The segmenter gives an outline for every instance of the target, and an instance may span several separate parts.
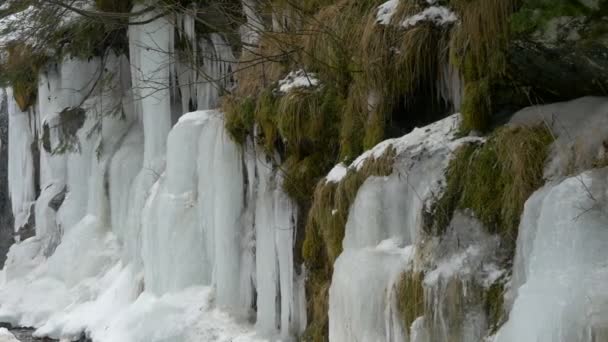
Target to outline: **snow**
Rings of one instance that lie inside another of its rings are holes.
[[[400,2],[400,0],[389,0],[378,7],[376,18],[376,22],[382,25],[390,25],[392,18],[396,12],[397,9]]]
[[[560,179],[574,172],[579,172],[593,167],[595,162],[608,159],[608,149],[604,138],[608,135],[608,97],[583,97],[572,101],[527,107],[516,113],[509,122],[516,125],[521,124],[533,126],[542,124],[549,128],[556,138],[551,148],[549,159],[546,165],[544,175],[547,179]]]
[[[426,8],[421,12],[407,18],[402,21],[400,25],[405,28],[409,28],[415,26],[421,22],[431,22],[436,25],[440,26],[450,24],[455,22],[459,19],[456,14],[448,8],[443,6],[432,6],[427,8]]]
[[[402,20],[399,25],[403,28],[407,29],[417,25],[422,22],[430,22],[436,25],[441,26],[451,24],[459,20],[458,19],[457,14],[447,7],[435,5],[436,0],[426,0],[427,4],[431,5],[420,12]],[[393,17],[396,13],[400,3],[400,0],[390,0],[378,6],[376,17],[376,22],[381,25],[390,25]]]
[[[319,81],[314,73],[308,73],[303,70],[297,70],[289,73],[284,79],[280,80],[278,84],[280,93],[287,93],[295,89],[315,87],[319,84]]]
[[[467,137],[456,140],[452,139],[457,131],[460,123],[460,114],[453,114],[453,115],[422,128],[416,128],[411,132],[399,138],[389,139],[380,143],[373,148],[360,155],[348,168],[359,170],[368,158],[380,158],[386,151],[390,147],[395,148],[397,156],[406,152],[412,155],[425,152],[447,149],[452,151],[456,149],[460,144],[477,141],[483,141],[483,138]]]
[[[5,328],[0,328],[0,342],[19,342],[19,340],[9,331]]]
[[[333,167],[325,178],[326,182],[329,183],[337,183],[341,181],[346,175],[348,170],[346,165],[344,163],[340,163]]]
[[[608,323],[608,297],[604,287],[608,279],[608,266],[606,262],[608,255],[608,220],[604,212],[607,187],[607,169],[586,172],[551,185],[549,189],[540,190],[540,195],[528,201],[524,214],[528,222],[523,222],[519,234],[533,238],[532,246],[526,248],[515,265],[515,273],[521,273],[524,267],[525,278],[520,286],[507,323],[502,327],[496,336],[495,341],[525,341],[554,342],[577,341],[587,342],[605,340]]]

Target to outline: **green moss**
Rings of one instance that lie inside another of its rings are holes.
[[[450,61],[461,70],[464,77],[465,91],[462,107],[465,130],[471,130],[486,131],[491,121],[491,115],[495,109],[490,105],[495,101],[494,86],[506,77],[506,53],[511,36],[509,21],[519,2],[515,0],[450,0],[450,4],[457,10],[461,17],[461,23],[452,34],[450,46]]]
[[[462,127],[465,131],[474,130],[485,132],[489,127],[492,108],[490,88],[489,81],[486,79],[467,83],[465,88],[463,101],[461,105],[461,111],[463,119]]]
[[[277,101],[271,90],[265,90],[260,96],[257,102],[254,114],[254,120],[260,129],[261,134],[257,136],[257,143],[265,147],[266,151],[270,153],[274,151],[276,143],[279,137],[278,129],[276,123],[278,114],[276,106]]]
[[[499,328],[504,321],[504,284],[502,281],[498,281],[490,286],[484,293],[484,310],[486,314],[488,321],[488,326],[490,330],[490,334],[494,334]]]
[[[414,321],[419,317],[424,315],[425,311],[424,289],[423,286],[424,274],[420,272],[407,271],[402,276],[397,286],[397,303],[403,324],[404,329],[409,329]]]
[[[525,202],[530,195],[543,184],[543,169],[549,146],[554,139],[546,127],[529,128],[508,126],[498,130],[490,136],[487,142],[480,146],[474,145],[463,146],[456,153],[447,170],[447,184],[443,196],[437,200],[427,220],[427,232],[433,234],[442,234],[448,225],[455,209],[470,209],[491,233],[500,234],[506,243],[513,247],[516,239],[520,216]]]
[[[568,17],[587,16],[594,12],[578,0],[525,0],[522,7],[510,18],[510,26],[513,33],[518,34],[528,34],[538,30],[543,31],[546,27],[547,23],[554,18],[567,16]]]
[[[229,134],[230,134],[234,141],[243,145],[248,135],[250,135],[253,131],[254,126],[255,104],[254,99],[246,98],[241,100],[228,96],[223,99],[222,109],[225,114],[225,126]]]

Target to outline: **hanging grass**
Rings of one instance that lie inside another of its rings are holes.
[[[460,23],[451,35],[450,50],[451,63],[458,66],[464,78],[465,85],[464,102],[461,112],[463,116],[463,129],[485,132],[490,128],[491,116],[494,109],[491,105],[495,95],[492,90],[499,81],[506,77],[506,51],[510,36],[510,18],[517,8],[518,0],[450,0],[450,5],[454,7],[460,16]]]
[[[38,82],[38,75],[39,71],[46,62],[46,57],[36,53],[29,47],[24,44],[16,43],[12,43],[7,48],[8,55],[5,61],[0,67],[0,79],[3,86],[11,86],[13,89],[13,95],[16,102],[21,111],[25,111],[35,103],[37,98]]]
[[[520,217],[523,211],[524,204],[531,194],[543,184],[543,170],[549,147],[554,139],[549,129],[544,126],[530,128],[507,126],[499,129],[489,137],[487,142],[480,146],[475,144],[462,147],[457,151],[446,172],[447,183],[445,191],[435,204],[426,225],[427,234],[442,235],[450,222],[455,209],[470,209],[474,214],[492,234],[499,234],[509,246],[514,247],[517,235]]]
[[[424,275],[422,272],[408,271],[403,273],[397,285],[397,306],[400,313],[403,324],[403,328],[409,333],[409,330],[415,320],[419,317],[424,315],[425,311],[424,286],[423,288]]]

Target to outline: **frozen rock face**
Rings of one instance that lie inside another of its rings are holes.
[[[225,131],[222,113],[212,110],[183,113],[193,108],[207,109],[218,105],[219,89],[231,86],[232,51],[220,35],[190,36],[198,43],[197,62],[205,60],[205,74],[218,82],[191,81],[202,85],[186,91],[178,62],[172,58],[174,26],[165,18],[142,25],[130,26],[130,62],[123,56],[106,56],[103,69],[99,57],[85,61],[69,58],[41,73],[36,116],[17,111],[14,103],[9,102],[11,133],[9,183],[14,212],[26,218],[36,217],[36,235],[12,247],[0,276],[0,321],[37,328],[35,335],[74,340],[84,334],[96,341],[128,342],[230,340],[256,341],[257,337],[288,340],[302,332],[306,325],[304,282],[305,273],[293,262],[297,208],[282,190],[282,173],[251,141],[245,148],[236,145]],[[53,154],[64,142],[61,111],[68,107],[78,107],[79,124],[73,133],[74,148]],[[41,148],[39,178],[33,170],[37,158],[29,147],[33,144]],[[111,83],[90,88],[85,81],[100,76]],[[37,180],[43,189],[36,199]],[[166,322],[159,330],[158,321]],[[144,19],[155,15],[147,12]]]
[[[414,263],[417,245],[422,240],[425,207],[440,188],[452,151],[467,139],[455,140],[454,136],[460,119],[454,115],[422,129],[417,129],[404,137],[384,142],[355,161],[350,167],[357,170],[369,156],[379,157],[390,145],[396,150],[393,175],[385,177],[369,177],[358,191],[356,199],[350,209],[343,244],[344,251],[336,261],[329,296],[329,336],[332,341],[362,340],[367,341],[408,341],[409,327],[404,327],[397,308],[395,293],[398,281],[403,273],[418,268]]]
[[[557,139],[553,144],[549,161],[545,170],[545,178],[552,179],[559,179],[575,172],[579,172],[593,167],[597,164],[608,159],[608,110],[608,99],[604,97],[586,97],[575,100],[545,105],[534,106],[523,109],[515,114],[511,120],[511,124],[545,125],[552,131]]]
[[[149,165],[160,169],[158,174],[146,164],[146,148],[156,149],[156,144],[146,145],[145,140],[160,138],[155,129],[149,134],[146,124],[132,112],[121,118],[110,115],[99,115],[100,108],[112,108],[120,103],[114,95],[100,91],[85,102],[84,123],[77,133],[80,152],[66,154],[67,169],[63,162],[49,158],[45,175],[48,185],[38,199],[41,223],[38,235],[13,247],[2,273],[3,283],[0,288],[0,320],[19,325],[37,327],[36,336],[76,339],[84,332],[97,341],[196,341],[202,338],[225,340],[254,333],[250,323],[235,323],[228,317],[212,313],[217,306],[238,318],[255,320],[257,329],[263,336],[288,339],[302,332],[306,324],[304,290],[304,276],[293,263],[297,210],[281,189],[282,176],[251,143],[244,151],[232,141],[224,130],[222,114],[216,111],[202,111],[185,114],[167,136],[167,155],[159,155]],[[156,325],[145,316],[174,321],[166,332],[158,333]],[[142,323],[137,330],[124,322]],[[62,202],[62,187],[69,189]],[[120,70],[118,62],[112,70]],[[42,300],[49,295],[53,300]]]
[[[519,275],[517,295],[508,321],[498,333],[495,341],[602,341],[608,337],[608,297],[605,291],[605,285],[608,280],[608,269],[606,265],[608,243],[607,218],[605,213],[607,190],[607,169],[586,172],[540,190],[526,205],[520,236],[530,237],[529,245],[518,245],[518,259],[514,272]]]
[[[482,224],[465,212],[456,211],[446,231],[441,237],[427,238],[419,244],[417,267],[425,272],[421,285],[424,291],[424,315],[421,322],[413,322],[411,328],[411,339],[416,335],[423,336],[429,341],[482,341],[491,327],[491,319],[488,315],[486,297],[491,287],[495,285],[500,278],[506,275],[507,271],[500,267],[502,261],[499,254],[501,243],[500,237],[487,234]]]
[[[36,196],[34,149],[34,134],[36,125],[35,120],[35,114],[31,112],[22,112],[19,108],[14,99],[12,89],[7,89],[7,99],[9,122],[9,137],[8,142],[9,146],[8,167],[9,191],[13,213],[15,218],[14,228],[14,232],[17,233],[23,228],[25,228],[33,213],[31,212]]]

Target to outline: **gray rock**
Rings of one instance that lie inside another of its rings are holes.
[[[48,206],[52,209],[57,212],[64,201],[66,196],[67,191],[67,187],[64,187],[61,191],[54,196],[49,202]]]

